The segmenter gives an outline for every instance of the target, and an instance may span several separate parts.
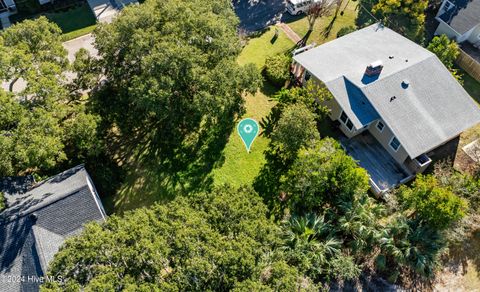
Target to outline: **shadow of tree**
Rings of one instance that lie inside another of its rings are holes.
[[[376,0],[359,0],[357,7],[358,12],[357,17],[355,21],[356,27],[361,28],[367,26],[376,22],[376,21],[372,16],[370,12],[372,10],[373,6],[377,4],[380,1]]]
[[[215,123],[204,125],[209,130],[197,132],[196,142],[192,144],[187,143],[179,147],[171,157],[161,156],[155,156],[155,149],[143,149],[146,155],[141,155],[130,161],[123,168],[128,170],[125,181],[119,189],[114,208],[120,212],[139,207],[151,205],[155,202],[167,202],[173,199],[178,195],[185,195],[195,192],[209,190],[213,185],[212,170],[224,161],[223,151],[234,127],[236,115],[233,110]]]
[[[296,45],[295,48],[301,48],[305,46],[306,46],[307,43],[312,33],[311,29],[310,31],[309,29],[307,32],[302,38]]]
[[[329,23],[324,29],[322,32],[322,34],[325,39],[329,37],[332,30],[334,26],[335,22],[337,18],[337,16],[334,16]]]
[[[478,228],[473,231],[460,243],[453,246],[449,247],[448,260],[448,269],[452,272],[458,274],[465,275],[467,271],[467,267],[471,264],[476,272],[480,274],[480,228]]]

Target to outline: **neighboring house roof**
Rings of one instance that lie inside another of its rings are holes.
[[[40,277],[45,275],[48,264],[67,237],[78,234],[82,229],[85,223],[92,221],[102,221],[106,218],[102,205],[89,176],[83,166],[78,166],[39,183],[26,192],[14,193],[6,193],[7,207],[4,211],[0,212],[0,279],[8,279],[8,275],[14,277],[23,276],[25,281],[10,281],[2,282],[1,291],[9,292],[18,291],[38,291]]]
[[[439,17],[458,33],[462,35],[470,30],[480,24],[480,0],[447,0],[453,4],[450,9],[443,13]]]
[[[458,135],[465,130],[480,122],[480,110],[474,101],[434,54],[391,30],[379,24],[375,24],[295,56],[294,59],[327,86],[357,129],[361,128],[379,117],[387,124],[412,159],[437,147]],[[380,59],[384,66],[379,76],[369,77],[365,75],[366,66]]]

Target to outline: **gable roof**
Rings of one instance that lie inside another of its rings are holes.
[[[415,158],[433,149],[455,137],[465,130],[480,122],[480,110],[474,101],[434,54],[380,24],[375,24],[295,56],[294,60],[325,84],[345,111],[356,128],[359,129],[375,119],[381,118],[393,132],[411,158]],[[368,77],[364,74],[367,65],[380,59],[383,63],[382,73],[375,77]],[[348,93],[347,86],[354,86],[356,94]]]
[[[0,277],[12,276],[39,277],[44,276],[49,263],[67,237],[78,234],[82,229],[85,223],[92,221],[104,221],[105,213],[88,174],[83,166],[77,166],[37,184],[27,192],[11,193],[6,194],[8,208],[0,213]],[[11,282],[2,284],[2,291],[36,291],[40,284],[33,281]]]
[[[443,13],[439,17],[458,33],[462,35],[470,30],[476,26],[480,24],[480,0],[448,0],[455,6],[451,6],[451,8]]]

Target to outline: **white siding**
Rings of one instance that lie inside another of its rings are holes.
[[[473,44],[480,43],[480,24],[479,24],[472,30],[469,36],[468,41]]]
[[[389,153],[398,163],[402,165],[405,161],[407,159],[408,155],[402,145],[396,152],[389,145],[391,140],[394,135],[388,127],[383,121],[384,126],[385,124],[383,131],[381,132],[376,128],[377,120],[370,124],[369,131],[377,140]]]
[[[459,34],[443,21],[437,18],[437,21],[438,19],[440,23],[435,32],[435,35],[439,35],[443,34],[447,35],[450,39],[456,39],[462,36]]]

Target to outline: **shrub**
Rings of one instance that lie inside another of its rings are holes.
[[[447,227],[463,218],[468,207],[467,201],[457,196],[448,188],[442,187],[434,176],[430,175],[425,176],[419,175],[410,188],[402,186],[399,193],[402,204],[407,208],[413,210],[416,217],[427,222],[431,226],[442,229]]]
[[[454,68],[454,63],[460,54],[460,50],[458,45],[455,41],[451,40],[445,35],[441,35],[439,36],[435,36],[429,44],[427,48],[432,52],[437,55],[437,56],[441,61],[451,72],[454,77],[463,85],[462,74],[458,70]]]
[[[271,56],[266,59],[265,67],[264,71],[267,79],[274,84],[279,86],[283,86],[289,77],[289,70],[291,61],[290,57],[283,55],[274,55],[276,56]]]

